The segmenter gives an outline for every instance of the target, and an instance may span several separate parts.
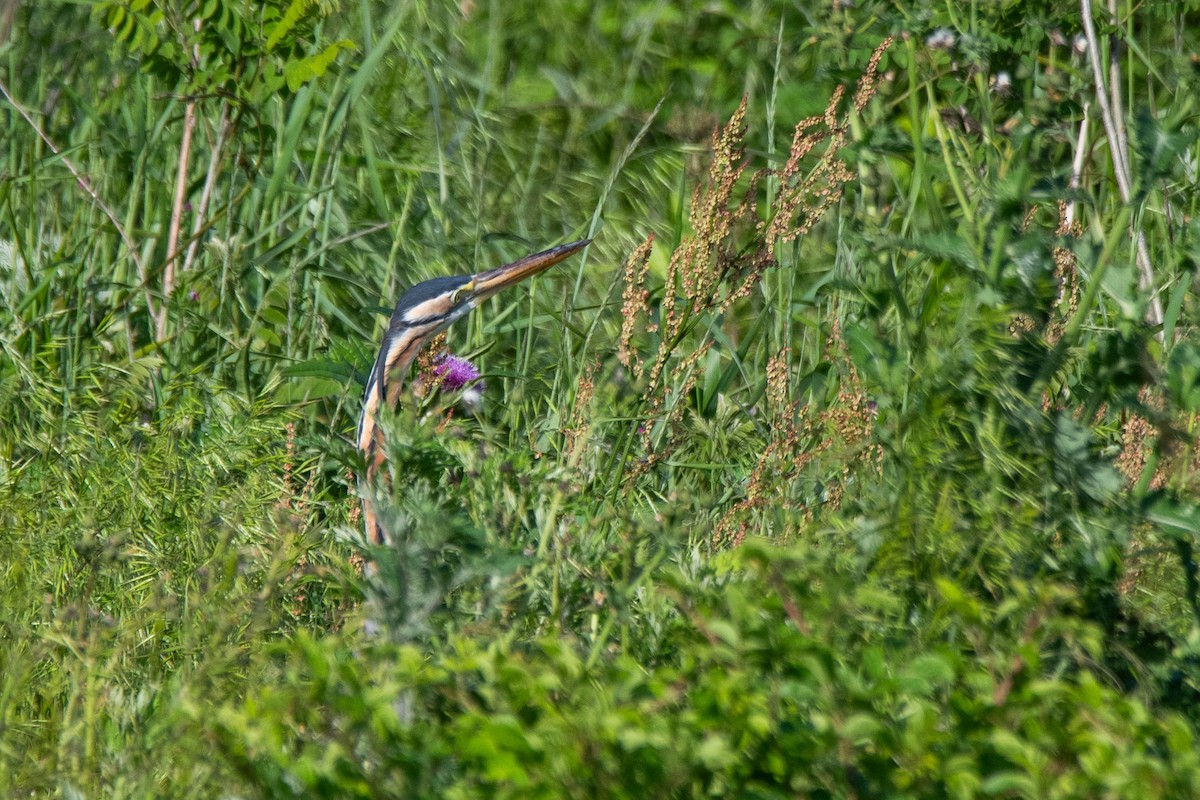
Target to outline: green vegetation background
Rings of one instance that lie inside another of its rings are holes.
[[[1200,349],[1196,346],[1198,5],[1188,2],[682,2],[267,0],[28,2],[0,1],[0,674],[0,794],[17,797],[1200,797],[1200,635],[1195,548]],[[478,415],[456,412],[454,396],[429,395],[388,422],[395,490],[384,516],[403,542],[380,553],[374,589],[362,578],[350,436],[384,316],[404,288],[427,277],[473,271],[586,235],[590,250],[479,310],[449,333],[448,347],[480,364],[487,381]]]

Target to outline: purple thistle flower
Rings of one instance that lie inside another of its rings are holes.
[[[479,380],[480,373],[477,367],[466,359],[447,354],[441,356],[435,361],[432,371],[435,376],[441,379],[441,388],[446,391],[455,391]],[[484,384],[480,383],[476,388],[482,390]]]

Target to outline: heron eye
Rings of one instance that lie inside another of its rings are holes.
[[[457,289],[451,294],[450,301],[452,305],[457,305],[462,298],[463,293],[461,289]]]

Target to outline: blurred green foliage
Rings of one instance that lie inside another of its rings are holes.
[[[1200,793],[1200,581],[1195,559],[1197,476],[1197,3],[1185,0],[1096,10],[1105,75],[1113,45],[1134,193],[1121,200],[1075,2],[463,2],[98,0],[86,3],[0,3],[4,140],[0,198],[0,787],[12,796],[377,797],[1193,797]],[[449,333],[449,346],[482,366],[488,384],[477,416],[436,393],[386,419],[395,489],[384,514],[404,535],[391,551],[357,546],[350,434],[383,314],[405,286],[435,275],[470,272],[585,234],[597,240],[587,253],[484,307]],[[887,35],[874,99],[849,118],[842,158],[854,178],[820,224],[783,244],[754,223],[777,218],[780,182],[814,177],[814,197],[836,187],[812,153],[786,174],[796,123],[824,112],[837,86],[853,88]],[[694,245],[730,293],[760,249],[774,258],[739,302],[690,315],[658,387],[616,358],[626,320],[635,362],[662,351],[665,308],[688,290],[671,257]],[[748,210],[720,246],[695,220],[693,202],[745,159],[728,201]],[[745,98],[744,155],[712,172],[710,143]],[[1135,231],[1144,233],[1154,283],[1139,277]]]

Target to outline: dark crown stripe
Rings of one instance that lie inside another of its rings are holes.
[[[438,324],[451,315],[451,311],[414,320],[401,320],[403,328],[419,328]]]

